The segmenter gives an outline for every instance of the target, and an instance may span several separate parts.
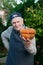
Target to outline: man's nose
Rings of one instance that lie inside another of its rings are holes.
[[[16,26],[18,26],[18,23],[15,23]]]

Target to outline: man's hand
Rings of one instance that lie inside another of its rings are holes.
[[[24,44],[27,49],[30,45],[31,43],[31,40],[27,38],[26,40],[23,36],[22,39],[24,40]]]

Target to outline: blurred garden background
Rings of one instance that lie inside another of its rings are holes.
[[[9,16],[12,12],[17,11],[20,12],[23,15],[23,18],[24,18],[24,22],[26,26],[36,29],[36,36],[35,37],[36,37],[37,54],[35,55],[35,59],[34,60],[35,60],[34,65],[43,65],[43,0],[39,0],[36,2],[36,0],[20,0],[20,2],[18,3],[17,0],[0,0],[0,10],[2,10],[5,11],[6,15],[5,15],[5,18],[7,23],[6,23],[7,25],[4,25],[2,24],[3,22],[2,22],[2,18],[0,18],[0,58],[4,57],[4,56],[6,56],[7,53],[7,50],[4,48],[4,45],[3,46],[2,39],[1,39],[1,33],[5,30],[12,24],[10,23]],[[4,65],[0,63],[0,65]],[[19,0],[18,0],[19,1]]]

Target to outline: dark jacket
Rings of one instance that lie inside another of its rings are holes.
[[[7,60],[6,65],[34,65],[34,55],[30,54],[31,53],[28,53],[24,47],[23,41],[21,37],[20,38],[20,34],[19,31],[17,31],[13,29],[11,34],[10,41],[10,45],[9,49],[8,56]]]

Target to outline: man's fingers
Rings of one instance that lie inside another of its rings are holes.
[[[27,37],[27,41],[30,41],[29,37],[28,39]]]
[[[25,42],[27,40],[23,37],[22,37]]]
[[[24,45],[27,47],[29,47],[31,43],[30,41],[31,40],[27,38],[26,40],[23,36],[22,38],[24,41]]]

